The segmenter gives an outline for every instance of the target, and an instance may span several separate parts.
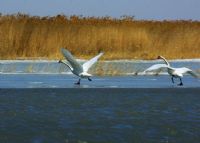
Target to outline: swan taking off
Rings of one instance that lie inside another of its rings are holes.
[[[158,56],[157,60],[158,59],[163,59],[165,63],[166,64],[157,64],[153,65],[144,71],[144,73],[156,71],[159,71],[167,69],[168,74],[171,76],[172,83],[174,83],[174,78],[178,78],[180,79],[180,83],[178,85],[182,86],[183,84],[182,80],[183,74],[187,73],[188,74],[192,75],[194,77],[199,78],[199,75],[198,75],[190,69],[185,67],[179,68],[175,68],[170,66],[169,62],[163,57],[162,56]]]
[[[92,76],[92,75],[88,73],[88,71],[92,65],[96,63],[98,60],[103,54],[104,53],[99,53],[98,55],[86,62],[82,65],[76,61],[76,60],[71,54],[69,51],[63,48],[62,47],[61,51],[64,56],[70,64],[70,65],[67,63],[61,60],[59,60],[59,63],[61,63],[67,66],[71,71],[71,72],[79,77],[80,77],[77,83],[74,83],[79,85],[81,80],[81,78],[86,78],[90,81],[92,81],[90,77]]]

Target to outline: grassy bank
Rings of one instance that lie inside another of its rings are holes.
[[[104,59],[154,59],[158,55],[162,55],[170,59],[200,58],[200,22],[196,21],[149,21],[135,20],[129,17],[125,17],[121,19],[112,19],[108,17],[99,18],[91,17],[87,18],[74,16],[68,17],[61,15],[54,17],[33,17],[21,14],[14,15],[0,15],[0,59],[35,58],[39,57],[53,59],[61,58],[60,49],[62,47],[69,49],[76,57],[83,58],[88,58],[95,55],[100,51],[105,51]]]

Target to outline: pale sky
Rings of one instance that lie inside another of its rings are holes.
[[[165,19],[170,20],[182,19],[186,20],[190,19],[195,20],[200,20],[200,0],[0,0],[0,13],[5,14],[11,14],[20,12],[32,15],[43,16],[53,16],[59,14],[64,14],[69,16],[72,15],[95,16],[109,16],[113,17],[118,18],[123,15],[135,16],[136,19],[163,20]]]

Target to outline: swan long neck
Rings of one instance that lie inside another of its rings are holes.
[[[59,63],[61,63],[65,65],[72,71],[73,71],[73,68],[68,64],[60,60]]]
[[[161,57],[164,61],[166,65],[170,66],[169,62],[163,57]]]

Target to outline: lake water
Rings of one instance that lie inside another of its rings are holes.
[[[180,87],[176,85],[180,82],[179,79],[175,79],[176,84],[172,84],[170,76],[166,75],[152,76],[105,76],[101,77],[95,76],[91,78],[92,80],[91,82],[86,79],[82,79],[81,81],[81,85],[79,86],[75,85],[74,83],[78,81],[78,77],[72,75],[60,74],[0,74],[0,88],[199,88],[200,86],[200,79],[197,79],[190,76],[184,76],[182,80],[184,85],[184,86]]]
[[[72,84],[77,81],[76,77],[70,75],[60,74],[0,74],[0,142],[5,143],[72,143],[122,143],[145,142],[154,143],[159,142],[163,143],[172,142],[176,143],[200,142],[200,81],[189,76],[183,78],[184,87],[181,87],[171,83],[170,77],[166,76],[134,76],[94,77],[92,82],[83,79],[80,86]],[[176,80],[177,84],[180,81]]]

